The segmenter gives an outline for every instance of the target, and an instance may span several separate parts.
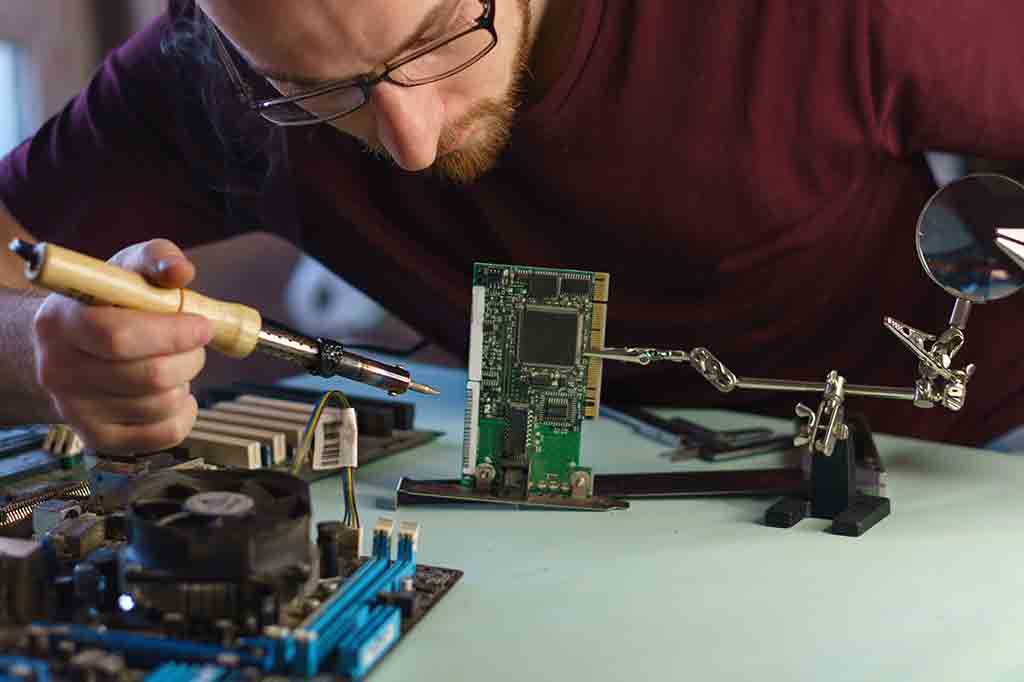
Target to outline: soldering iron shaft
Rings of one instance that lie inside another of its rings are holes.
[[[264,319],[256,348],[260,351],[292,362],[301,366],[311,373],[320,376],[328,377],[337,375],[380,388],[394,394],[399,394],[409,390],[429,395],[440,395],[437,390],[429,386],[413,382],[407,370],[398,366],[388,365],[345,350],[342,344],[329,339],[308,337],[268,319]]]

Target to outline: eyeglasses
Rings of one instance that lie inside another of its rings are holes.
[[[497,43],[497,34],[494,26],[495,0],[461,1],[452,24],[454,28],[445,36],[430,40],[395,60],[359,77],[331,82],[294,95],[259,97],[254,88],[242,75],[217,28],[212,28],[213,39],[218,56],[241,100],[266,120],[278,126],[302,126],[327,122],[353,113],[368,101],[371,89],[383,81],[405,87],[413,87],[438,81],[455,75],[470,67],[490,52]],[[476,17],[471,14],[478,1],[484,12]],[[261,79],[264,89],[270,91],[270,84]]]

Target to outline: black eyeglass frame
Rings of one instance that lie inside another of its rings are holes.
[[[350,114],[364,106],[369,99],[371,89],[384,81],[403,87],[414,87],[439,81],[453,76],[469,68],[491,52],[498,42],[498,38],[494,23],[496,0],[479,0],[484,7],[483,13],[473,24],[449,36],[440,38],[390,63],[385,63],[376,71],[352,78],[330,82],[298,94],[258,100],[254,98],[252,87],[241,74],[234,62],[217,27],[211,24],[211,31],[217,55],[241,101],[267,121],[281,127],[305,126],[328,122]],[[485,30],[492,36],[489,45],[470,60],[442,74],[413,82],[403,82],[392,78],[391,74],[407,64],[468,35],[479,30]],[[292,121],[275,120],[267,114],[267,110],[280,105],[294,104],[343,89],[357,87],[362,91],[362,101],[357,106],[327,116],[319,117],[308,111],[310,118]]]

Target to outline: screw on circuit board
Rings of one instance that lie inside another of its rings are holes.
[[[489,492],[491,488],[492,484],[496,477],[496,470],[493,465],[486,463],[482,463],[477,466],[474,473],[476,486],[477,490],[481,492]]]
[[[571,495],[575,498],[585,498],[590,496],[590,475],[584,471],[574,471],[570,477],[570,481],[572,490]]]

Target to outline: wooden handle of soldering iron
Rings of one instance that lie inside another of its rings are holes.
[[[92,305],[111,305],[139,311],[163,313],[185,312],[204,316],[214,324],[214,336],[209,345],[219,352],[234,358],[245,358],[256,348],[262,324],[261,314],[256,310],[244,305],[216,300],[187,289],[162,288],[152,285],[139,274],[53,244],[44,243],[37,246],[38,264],[26,266],[26,276],[36,285]]]

